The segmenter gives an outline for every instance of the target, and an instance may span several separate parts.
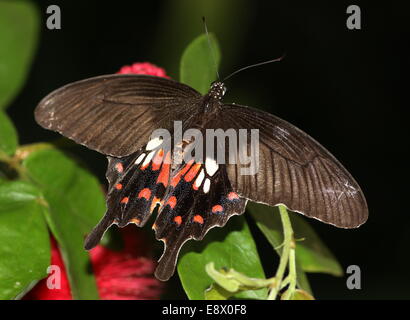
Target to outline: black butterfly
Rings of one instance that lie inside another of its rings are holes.
[[[140,75],[106,75],[69,84],[51,93],[42,100],[34,112],[37,122],[44,127],[58,132],[80,144],[107,155],[109,163],[106,175],[109,183],[106,214],[86,239],[85,248],[89,250],[98,244],[104,233],[113,223],[122,227],[130,223],[143,226],[155,208],[160,207],[154,226],[156,237],[164,242],[165,248],[155,274],[160,280],[168,280],[174,272],[177,258],[181,246],[189,239],[201,240],[211,227],[225,225],[230,216],[244,213],[247,199],[273,206],[282,203],[292,210],[342,228],[356,228],[367,220],[368,210],[365,198],[358,184],[343,166],[321,145],[305,133],[287,122],[266,112],[239,105],[221,103],[226,87],[220,82],[213,83],[208,94],[203,96],[191,87],[172,80],[157,77]],[[240,164],[198,163],[191,161],[174,166],[163,159],[173,160],[174,154],[158,146],[158,141],[150,140],[151,133],[158,128],[164,128],[172,132],[174,121],[182,121],[183,128],[216,129],[259,129],[259,171],[253,175],[240,175]]]

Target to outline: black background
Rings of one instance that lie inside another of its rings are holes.
[[[323,275],[309,275],[315,296],[321,299],[409,298],[409,270],[410,214],[408,207],[409,191],[407,175],[408,128],[405,101],[409,80],[404,68],[408,66],[407,45],[410,39],[406,25],[408,17],[406,8],[397,4],[330,1],[177,1],[37,1],[43,19],[39,46],[29,78],[22,92],[7,111],[17,125],[21,144],[55,139],[58,135],[42,129],[34,122],[33,111],[39,100],[53,89],[70,82],[88,77],[117,72],[121,66],[135,62],[149,61],[165,68],[172,78],[178,79],[179,58],[187,44],[203,31],[201,16],[206,15],[209,30],[217,36],[222,50],[221,74],[225,75],[243,66],[278,57],[287,52],[283,61],[240,73],[226,83],[228,90],[225,101],[249,105],[267,110],[291,122],[317,139],[337,157],[359,182],[367,198],[370,214],[368,222],[357,230],[342,230],[312,220],[308,220],[338,258],[344,268],[351,264],[360,265],[362,272],[362,290],[347,290],[345,283],[346,279]],[[62,14],[62,30],[48,30],[45,25],[46,9],[49,4],[59,4]],[[105,158],[94,152],[82,150],[81,156],[104,183]],[[346,7],[351,4],[360,5],[362,12],[362,30],[348,30],[346,26]],[[169,284],[172,298],[185,298],[175,276]],[[259,244],[263,258],[273,254],[261,238]]]

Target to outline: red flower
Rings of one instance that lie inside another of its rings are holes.
[[[70,287],[67,275],[63,261],[55,239],[51,236],[51,265],[57,266],[61,269],[60,285],[60,289],[48,289],[47,284],[47,278],[40,281],[24,298],[26,300],[71,300],[72,298]]]
[[[114,251],[99,245],[90,251],[90,256],[93,269],[95,275],[100,298],[107,300],[112,300],[159,299],[164,285],[154,277],[155,262],[149,258],[148,252],[142,235],[129,227],[120,230],[124,241],[124,249],[120,251]],[[59,266],[61,271],[61,289],[49,289],[47,286],[47,278],[40,281],[24,298],[31,300],[72,300],[70,286],[64,264],[56,242],[53,237],[51,238],[52,256],[51,265]],[[152,64],[146,62],[144,63],[135,63],[130,66],[125,66],[120,69],[119,74],[143,74],[169,78],[166,74],[165,70]]]
[[[153,274],[155,269],[155,262],[151,259],[147,257],[147,249],[144,245],[144,238],[133,228],[127,227],[120,230],[124,240],[124,248],[120,251],[114,251],[99,245],[90,251],[90,255],[92,266],[96,280],[100,298],[104,300],[134,300],[159,299],[163,288],[163,283],[156,279]],[[68,279],[63,261],[55,240],[51,237],[52,254],[51,265],[60,267],[61,273],[61,289],[49,289],[47,285],[47,278],[40,281],[24,298],[27,300],[71,300],[72,298]]]
[[[141,233],[136,231],[134,226],[132,226],[121,229],[125,246],[121,252],[116,252],[99,245],[91,251],[91,259],[98,288],[101,299],[112,300],[159,299],[164,284],[154,277],[154,273],[156,264],[152,259],[148,258],[148,249],[143,243],[147,243]]]
[[[169,78],[166,74],[165,70],[153,64],[146,62],[144,63],[135,63],[130,66],[124,66],[116,73],[123,74],[140,74],[151,75],[160,77]]]

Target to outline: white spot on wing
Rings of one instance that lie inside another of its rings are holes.
[[[204,191],[204,193],[208,193],[210,189],[210,180],[207,178],[204,183],[203,189]]]
[[[155,153],[155,151],[153,151],[149,153],[145,159],[145,160],[142,165],[142,166],[146,166],[152,159]]]
[[[143,159],[145,157],[145,153],[143,153],[136,159],[135,164],[139,164]]]
[[[201,184],[205,176],[204,170],[202,169],[197,178],[195,181],[195,185],[198,189]]]
[[[219,166],[215,160],[211,158],[206,158],[205,165],[206,171],[208,175],[213,176],[216,172],[218,170]]]
[[[148,142],[146,148],[147,151],[150,151],[156,148],[162,144],[163,140],[162,138],[158,137],[157,137],[153,139]]]

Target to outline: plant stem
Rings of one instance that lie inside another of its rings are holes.
[[[275,277],[277,281],[274,287],[270,291],[268,298],[268,300],[275,300],[278,294],[281,287],[282,280],[287,266],[289,262],[289,256],[293,245],[293,261],[294,259],[294,248],[293,231],[288,213],[286,207],[279,205],[279,210],[283,227],[284,240],[283,245],[279,266],[276,273]],[[296,279],[296,273],[293,278],[295,279],[290,278],[290,283]]]
[[[293,245],[291,245],[291,246],[289,258],[289,276],[290,278],[289,291],[292,292],[296,290],[296,279],[297,281],[296,272],[296,261],[295,248],[295,244],[293,240],[292,239]]]
[[[288,279],[289,283],[289,286],[285,293],[283,294],[282,299],[285,300],[289,300],[292,296],[294,293],[296,289],[296,272],[295,247],[295,243],[296,242],[292,241],[290,250],[289,255],[289,274],[287,278],[284,280]]]

